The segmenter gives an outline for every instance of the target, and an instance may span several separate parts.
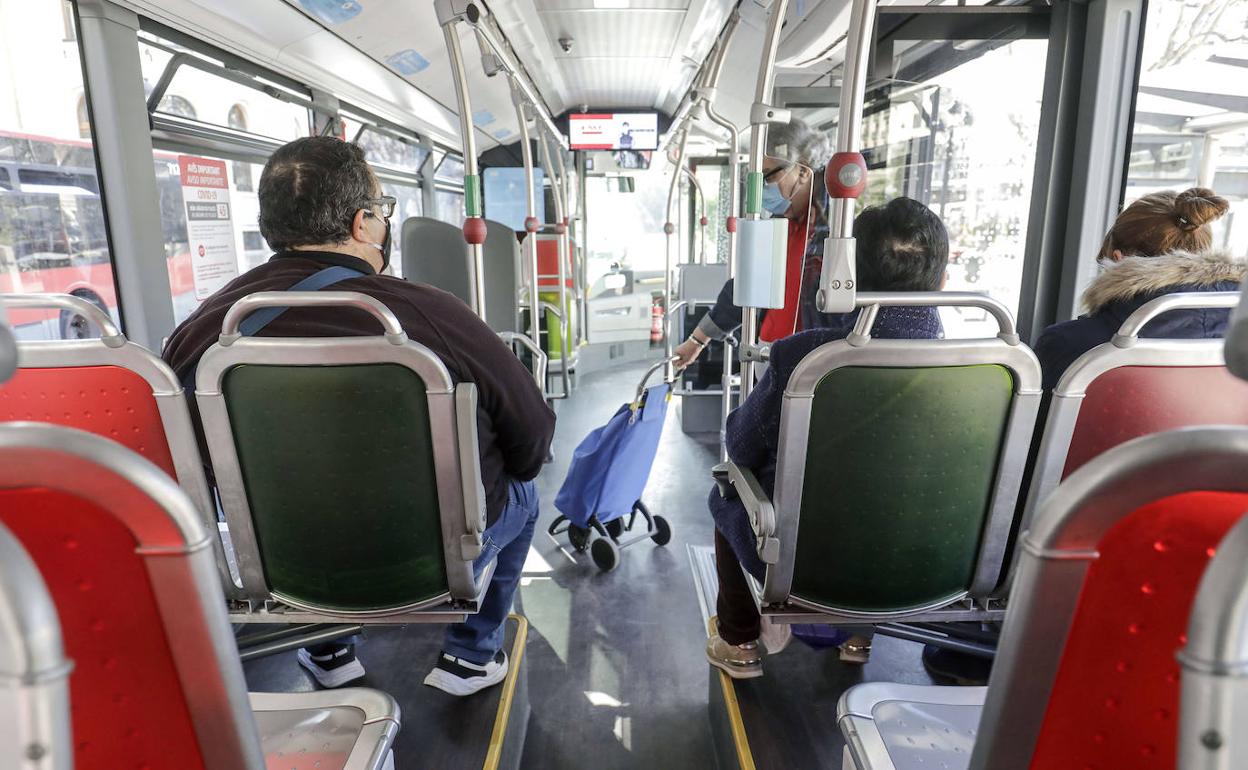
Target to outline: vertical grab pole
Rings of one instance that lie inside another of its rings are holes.
[[[563,318],[559,322],[559,330],[560,350],[562,355],[560,372],[564,398],[571,394],[569,370],[571,365],[568,335],[570,315],[567,305],[567,232],[562,193],[560,189],[562,182],[553,168],[548,140],[553,139],[539,128],[539,147],[543,167],[550,179],[552,194],[555,205],[555,231],[558,237],[557,246],[557,265],[559,308]]]
[[[451,14],[450,3],[438,3],[437,8],[448,52],[456,94],[465,167],[464,192],[465,220],[463,224],[464,237],[469,249],[470,276],[473,286],[473,311],[485,321],[485,292],[483,274],[483,245],[486,235],[485,223],[482,217],[482,195],[470,98],[457,26],[460,16]],[[475,6],[469,5],[470,12],[476,10]]]
[[[540,226],[536,216],[535,179],[527,111],[523,96],[513,83],[512,97],[517,113],[522,153],[522,159],[525,176],[525,191],[526,209],[524,250],[529,269],[529,280],[528,295],[530,316],[529,335],[535,345],[541,350],[538,287],[538,267],[536,233]],[[538,384],[544,395],[546,392],[545,377],[541,377]]]
[[[589,250],[588,238],[587,183],[585,152],[579,151],[574,154],[577,172],[577,209],[580,225],[577,233],[582,245],[582,257],[577,266],[577,271],[580,318],[578,332],[582,343],[591,343],[588,332],[588,300],[587,261]]]
[[[723,34],[711,68],[706,77],[702,91],[704,112],[711,122],[727,130],[729,134],[729,170],[730,180],[725,227],[727,234],[727,250],[726,259],[730,280],[736,278],[737,222],[740,212],[740,132],[736,125],[715,110],[714,102],[727,51],[740,19],[739,13],[734,11]],[[732,409],[732,372],[733,358],[727,338],[724,343],[724,356],[721,375],[720,453],[721,463],[728,460],[726,445],[726,427],[728,416]]]
[[[825,256],[816,297],[817,308],[824,312],[850,312],[855,308],[856,278],[856,246],[853,237],[853,220],[856,200],[866,187],[866,163],[858,149],[862,142],[861,129],[867,72],[876,14],[876,0],[853,0],[848,30],[835,153],[825,169],[825,182],[830,198],[830,228],[824,249]]]
[[[665,320],[668,309],[672,307],[672,273],[674,268],[673,241],[675,226],[671,220],[673,201],[678,190],[684,164],[686,145],[688,134],[688,127],[686,124],[682,129],[681,137],[679,141],[677,161],[673,170],[665,212],[666,216],[664,227],[666,242],[663,305]],[[664,348],[665,352],[664,379],[669,382],[674,381],[675,371],[672,361],[674,355],[673,346],[670,334],[667,330],[671,328],[669,323],[664,323]]]
[[[706,228],[709,221],[706,214],[706,199],[700,182],[692,170],[685,166],[681,170],[689,179],[696,191],[699,214],[699,252],[697,256],[697,265],[705,264]]]
[[[553,136],[551,138],[554,143],[554,152],[556,164],[559,170],[560,190],[562,194],[564,213],[560,218],[564,229],[572,268],[573,300],[576,306],[575,322],[576,332],[575,338],[579,344],[583,331],[581,327],[581,302],[583,298],[583,292],[578,289],[580,271],[576,257],[576,250],[571,247],[571,232],[572,223],[576,218],[572,216],[570,175],[567,170],[567,164],[561,144]],[[574,346],[573,350],[579,350],[579,346]]]
[[[753,220],[762,219],[763,159],[765,153],[768,124],[764,109],[771,99],[775,76],[775,61],[788,0],[776,0],[772,5],[761,60],[754,107],[752,111],[750,155],[746,184],[746,217]],[[747,398],[754,385],[754,364],[747,354],[756,346],[758,330],[758,308],[746,307],[743,311],[743,320],[741,330],[741,381],[740,390],[742,402]]]

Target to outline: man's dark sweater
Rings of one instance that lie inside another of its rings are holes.
[[[487,499],[487,522],[493,524],[507,503],[507,479],[530,480],[538,474],[547,455],[556,417],[544,400],[529,371],[486,324],[456,297],[431,286],[378,274],[366,261],[347,255],[327,252],[293,251],[276,254],[268,262],[236,278],[206,301],[171,334],[162,356],[184,383],[205,352],[217,341],[226,312],[240,298],[260,291],[282,291],[326,267],[338,265],[357,270],[365,276],[336,283],[327,290],[360,292],[383,302],[394,314],[410,339],[424,345],[440,357],[456,382],[474,382],[478,390],[478,422],[482,473]],[[258,336],[279,337],[363,336],[381,334],[379,323],[365,312],[349,308],[291,308],[262,330]],[[198,411],[192,398],[190,407],[199,431]]]

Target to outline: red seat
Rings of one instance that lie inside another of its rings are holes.
[[[0,422],[35,421],[83,430],[110,439],[136,452],[174,478],[199,508],[206,524],[215,529],[216,505],[210,493],[183,389],[172,370],[150,351],[125,339],[106,314],[89,304],[69,295],[6,295],[5,303],[12,307],[67,307],[88,316],[105,336],[89,340],[19,342],[19,369],[11,380],[0,384]],[[224,549],[218,539],[214,546],[221,582],[232,599],[242,595],[230,576]]]
[[[1248,509],[1248,495],[1241,493],[1188,493],[1166,498],[1139,508],[1108,531],[1095,548],[1100,554],[1087,573],[1031,765],[1032,769],[1113,770],[1129,766],[1141,770],[1174,768],[1179,706],[1179,669],[1175,653],[1185,645],[1187,621],[1200,579],[1220,540]]]
[[[0,424],[0,524],[15,536],[44,578],[59,618],[65,650],[74,664],[69,680],[73,765],[78,770],[158,769],[259,770],[267,765],[209,550],[213,537],[189,499],[165,473],[132,452],[93,434],[35,423]],[[314,745],[322,749],[326,770],[380,770],[398,727],[398,710],[391,698],[372,691],[346,689],[324,694],[260,694],[262,720],[282,726],[279,734],[266,736],[274,745]]]

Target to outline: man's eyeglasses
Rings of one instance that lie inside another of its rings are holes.
[[[764,173],[763,178],[764,182],[769,182],[793,168],[791,164],[787,164],[778,166]]]
[[[397,207],[397,199],[393,196],[382,196],[378,198],[365,201],[364,206],[370,210],[375,206],[381,208],[383,218],[388,219],[392,217]]]

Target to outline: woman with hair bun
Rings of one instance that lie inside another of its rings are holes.
[[[1206,188],[1192,188],[1183,192],[1163,191],[1144,196],[1122,211],[1105,237],[1099,256],[1102,271],[1083,294],[1082,303],[1087,313],[1078,319],[1048,327],[1036,342],[1035,351],[1043,367],[1045,389],[1053,389],[1069,365],[1092,347],[1110,341],[1127,317],[1145,303],[1168,293],[1207,291],[1237,291],[1247,269],[1244,262],[1213,248],[1213,236],[1209,224],[1227,213],[1229,203]],[[1155,338],[1224,338],[1229,323],[1229,309],[1191,309],[1168,312],[1146,324],[1140,336]]]

